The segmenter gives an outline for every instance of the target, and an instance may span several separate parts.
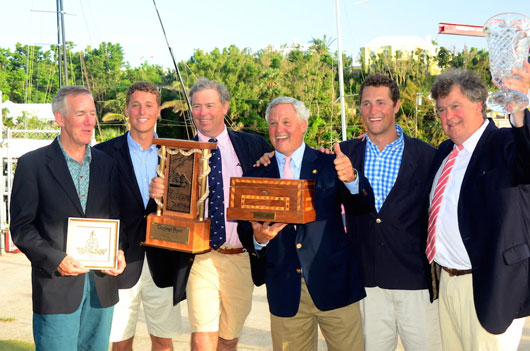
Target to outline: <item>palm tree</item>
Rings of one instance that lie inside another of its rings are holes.
[[[322,39],[314,38],[313,37],[311,41],[308,42],[312,44],[310,48],[314,50],[317,54],[322,55],[328,53],[329,50],[331,45],[335,40],[336,39],[329,38],[325,35],[323,35]]]

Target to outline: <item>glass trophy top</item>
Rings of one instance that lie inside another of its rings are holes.
[[[484,25],[484,32],[488,43],[490,63],[490,69],[493,81],[503,88],[502,80],[508,78],[516,78],[512,73],[512,68],[522,68],[524,63],[528,58],[530,43],[530,18],[522,14],[514,13],[502,13],[489,18]],[[488,97],[487,102],[488,107],[495,111],[503,113],[510,113],[520,111],[528,106],[528,96],[517,91],[506,89],[502,89],[493,93]]]

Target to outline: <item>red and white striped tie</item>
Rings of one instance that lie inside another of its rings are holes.
[[[436,252],[436,238],[435,234],[436,230],[436,224],[438,217],[439,210],[447,183],[455,162],[459,151],[463,149],[463,145],[456,145],[450,154],[438,180],[429,212],[428,233],[426,253],[429,263],[433,262]]]

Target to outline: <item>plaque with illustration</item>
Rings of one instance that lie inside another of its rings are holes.
[[[190,213],[191,209],[191,199],[194,179],[193,175],[194,167],[194,154],[187,156],[180,154],[175,154],[170,156],[170,161],[168,167],[168,184],[166,209],[171,211],[183,213]]]
[[[68,220],[67,242],[66,253],[84,265],[86,268],[95,270],[112,269],[117,268],[117,257],[119,234],[119,220],[107,219],[77,218],[71,216]]]
[[[217,143],[170,139],[154,139],[153,143],[160,146],[159,151],[160,162],[157,171],[159,177],[164,179],[164,195],[159,199],[155,199],[157,206],[157,212],[150,214],[147,218],[146,240],[141,244],[150,246],[191,253],[202,253],[210,250],[209,242],[210,220],[205,218],[205,202],[209,193],[207,182],[210,169],[208,160],[211,156],[210,150],[217,148]]]

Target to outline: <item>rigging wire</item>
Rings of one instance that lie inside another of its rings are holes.
[[[179,80],[184,97],[188,107],[189,114],[188,118],[184,118],[186,125],[186,131],[188,139],[191,138],[189,128],[193,132],[191,134],[195,135],[196,133],[194,124],[191,121],[192,111],[190,101],[179,69],[177,64],[171,47],[169,44],[163,23],[159,12],[155,0],[152,0],[160,23],[165,40],[167,45]],[[190,122],[190,127],[188,128],[187,123]]]

